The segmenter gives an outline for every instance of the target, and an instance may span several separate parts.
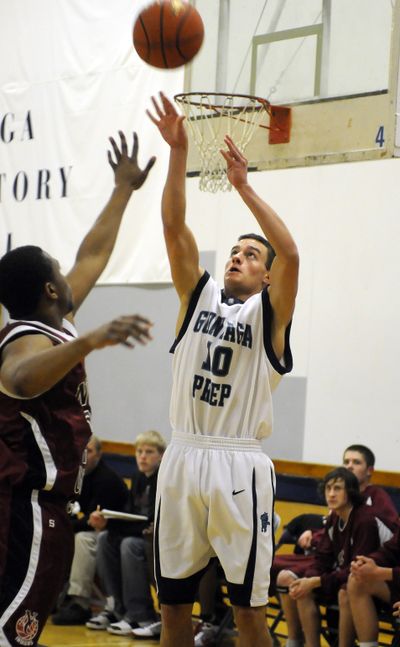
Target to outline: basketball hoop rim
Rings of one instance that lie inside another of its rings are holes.
[[[268,100],[254,95],[234,93],[208,92],[197,91],[195,92],[185,92],[174,95],[174,100],[179,104],[183,103],[183,99],[202,96],[207,97],[212,96],[216,97],[235,98],[251,100],[259,102],[259,106],[253,106],[253,110],[259,111],[263,109],[270,115],[271,104]],[[217,111],[223,109],[222,105],[208,103],[208,106],[212,109]],[[197,107],[201,106],[201,102],[199,101],[189,99],[188,103]],[[238,105],[232,105],[232,110],[242,110],[244,106]]]

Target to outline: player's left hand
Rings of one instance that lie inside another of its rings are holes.
[[[375,561],[371,558],[364,556],[357,556],[355,560],[352,561],[351,566],[351,573],[357,580],[361,581],[365,581],[369,579],[374,579],[376,575],[378,568]]]
[[[247,170],[248,162],[234,143],[232,139],[227,135],[224,139],[228,149],[227,151],[221,149],[220,151],[227,164],[227,176],[230,183],[237,189],[242,185],[247,184]]]
[[[290,584],[289,590],[289,594],[292,599],[296,600],[304,597],[308,594],[314,589],[313,578],[301,578],[294,581]]]
[[[115,160],[113,158],[112,153],[108,150],[108,160],[114,172],[116,186],[125,184],[130,186],[135,190],[139,189],[145,181],[150,170],[154,164],[156,159],[155,157],[151,157],[143,171],[138,165],[137,157],[138,155],[138,137],[135,131],[133,134],[133,145],[131,154],[129,156],[126,138],[123,132],[119,131],[121,143],[119,148],[113,137],[110,137],[109,140],[113,149]]]
[[[90,514],[87,524],[96,530],[99,531],[104,530],[107,525],[107,521],[101,513],[101,512],[96,510],[91,513]]]
[[[396,617],[400,617],[400,601],[398,601],[394,603],[393,608],[394,609],[393,614]]]
[[[298,546],[302,548],[305,551],[311,549],[312,543],[312,531],[310,530],[305,530],[299,537],[297,541]]]

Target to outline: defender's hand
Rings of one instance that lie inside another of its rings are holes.
[[[120,148],[112,137],[109,138],[114,154],[116,162],[112,157],[112,153],[108,150],[108,160],[114,172],[116,186],[126,184],[130,186],[135,190],[139,189],[145,181],[150,170],[154,164],[156,159],[155,157],[151,157],[143,171],[138,165],[137,157],[138,155],[138,137],[135,131],[133,134],[133,144],[131,156],[129,155],[125,136],[123,132],[119,131],[121,143]]]
[[[124,345],[130,348],[134,348],[135,344],[130,340],[135,340],[144,346],[152,338],[150,334],[150,329],[153,324],[147,319],[139,315],[133,315],[131,316],[122,316],[117,318],[93,331],[88,333],[84,336],[93,350],[109,346],[120,344]]]

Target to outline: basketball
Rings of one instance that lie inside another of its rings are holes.
[[[202,44],[204,35],[204,26],[201,16],[194,7],[183,0],[160,0],[153,3],[142,11],[136,19],[133,30],[133,43],[136,51],[141,59],[154,67],[167,69],[180,67],[192,60],[199,50]]]

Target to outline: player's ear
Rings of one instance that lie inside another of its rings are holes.
[[[45,295],[49,298],[49,299],[54,300],[58,299],[58,294],[55,286],[54,283],[50,282],[46,282],[44,288]]]
[[[267,269],[264,274],[263,281],[262,280],[263,288],[264,288],[270,285],[270,273]]]

